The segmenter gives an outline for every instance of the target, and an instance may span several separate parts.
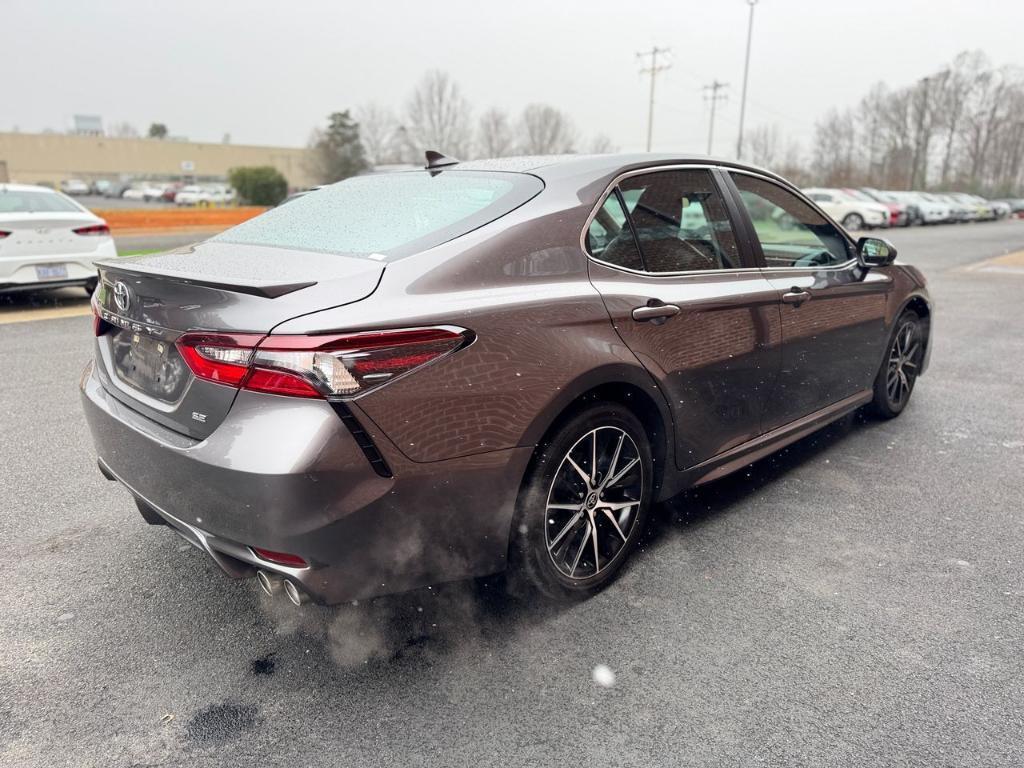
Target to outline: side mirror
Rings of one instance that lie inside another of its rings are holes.
[[[888,240],[876,237],[862,237],[857,241],[856,248],[858,260],[865,268],[887,266],[893,263],[897,255],[897,250]]]

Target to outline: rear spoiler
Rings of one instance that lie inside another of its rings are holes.
[[[158,279],[166,279],[181,283],[224,290],[272,299],[315,285],[318,281],[288,282],[257,280],[233,280],[229,282],[201,278],[193,274],[184,273],[163,269],[148,268],[142,264],[128,263],[122,259],[112,260],[108,259],[95,262],[96,267],[113,269],[120,273],[133,274]]]

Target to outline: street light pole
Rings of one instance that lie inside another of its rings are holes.
[[[745,64],[741,98],[738,139],[737,140],[737,160],[742,159],[742,150],[745,112],[751,48],[752,30],[754,15],[754,8],[758,0],[747,0],[749,7],[748,33],[746,49]]]

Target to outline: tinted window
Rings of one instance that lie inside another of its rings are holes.
[[[54,192],[49,192],[33,190],[13,190],[0,185],[0,213],[69,212],[79,213],[83,210],[73,202]]]
[[[230,229],[211,239],[233,243],[262,245],[352,255],[402,256],[441,244],[499,218],[530,199],[542,190],[543,184],[536,176],[514,173],[486,173],[451,171],[434,173],[416,171],[355,177],[317,190]]]
[[[643,264],[632,232],[627,222],[627,218],[617,195],[613,192],[598,211],[588,229],[587,239],[588,249],[593,256],[605,262],[633,270],[643,270]]]
[[[709,170],[653,172],[625,179],[620,186],[639,243],[644,264],[648,272],[681,272],[740,267],[736,241],[722,201]]]
[[[835,227],[810,206],[794,194],[771,182],[743,174],[731,174],[753,223],[768,267],[800,267],[831,266],[847,262],[852,257],[845,239]]]

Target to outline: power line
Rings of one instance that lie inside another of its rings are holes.
[[[711,109],[708,136],[708,147],[707,154],[711,156],[712,152],[714,127],[717,102],[727,98],[725,93],[719,93],[720,90],[728,87],[728,83],[721,82],[716,79],[711,84],[704,86],[705,98],[710,100],[711,104]]]
[[[639,74],[650,74],[650,84],[649,107],[646,148],[647,153],[651,151],[652,140],[654,105],[655,84],[657,74],[672,67],[670,63],[658,63],[658,54],[669,54],[671,49],[654,46],[648,51],[636,53],[637,58],[644,59],[650,56],[650,65],[641,69]]]

